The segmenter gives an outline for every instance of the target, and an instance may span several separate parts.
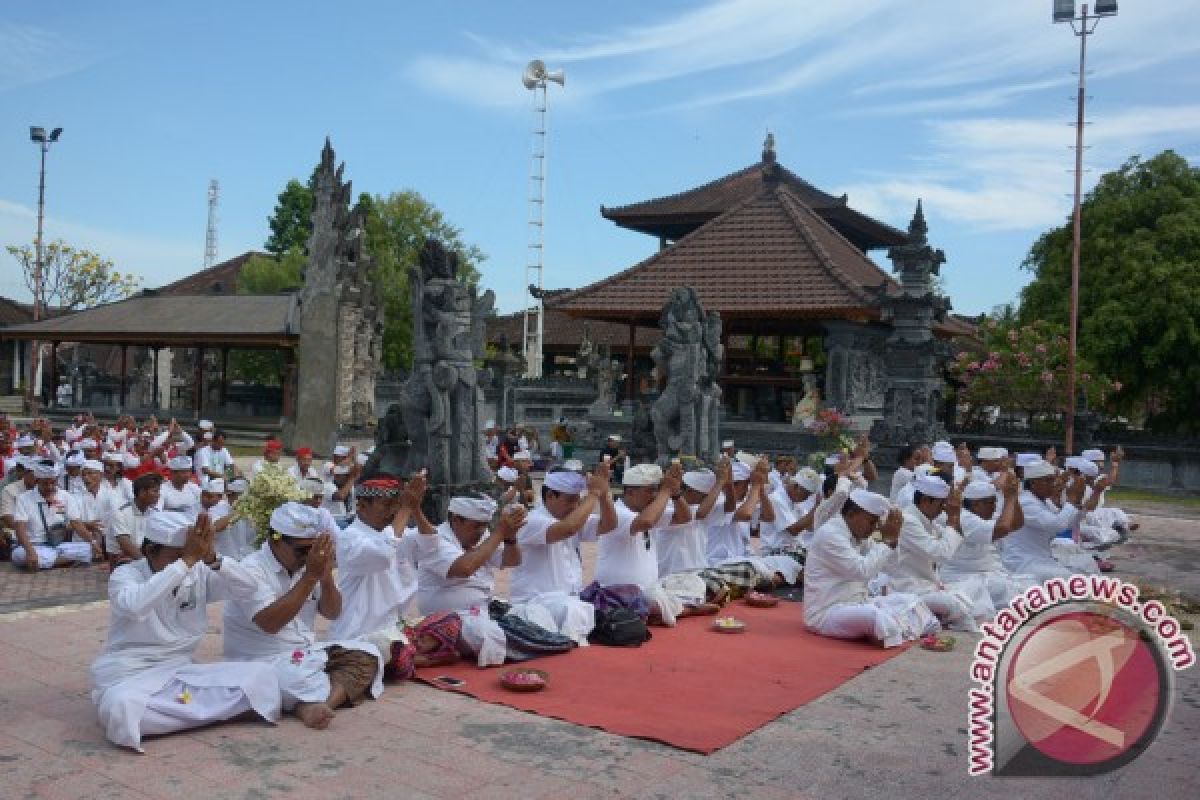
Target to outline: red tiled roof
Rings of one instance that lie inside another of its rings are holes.
[[[848,207],[846,196],[836,197],[818,189],[784,167],[771,163],[757,163],[703,185],[680,193],[614,208],[601,208],[601,215],[623,227],[670,238],[678,238],[751,198],[761,190],[768,173],[780,183],[787,186],[800,201],[815,211],[861,249],[866,250],[900,244],[905,241],[905,233]]]
[[[550,308],[576,316],[617,321],[633,318],[656,321],[672,287],[684,286],[695,288],[706,309],[718,311],[725,317],[778,317],[818,319],[853,314],[878,315],[877,292],[882,285],[895,286],[888,275],[799,198],[788,182],[760,184],[758,192],[664,250],[625,271],[551,301]]]
[[[237,293],[237,285],[240,274],[247,261],[254,256],[270,257],[266,252],[249,251],[238,256],[178,280],[158,289],[156,294],[165,295],[232,295]]]

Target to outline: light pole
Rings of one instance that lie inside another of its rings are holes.
[[[43,240],[46,156],[51,144],[58,141],[63,129],[55,128],[47,135],[44,127],[30,127],[30,140],[39,146],[40,156],[39,188],[33,283],[33,322],[40,321],[42,315],[43,273],[44,268],[43,253]],[[34,385],[39,376],[41,356],[40,342],[35,341],[30,344],[33,356],[31,364],[29,398],[31,412],[36,415],[39,387]]]
[[[1080,41],[1077,101],[1073,212],[1073,232],[1071,262],[1070,310],[1067,387],[1067,398],[1064,423],[1066,455],[1073,454],[1076,398],[1076,374],[1081,236],[1081,205],[1086,87],[1086,39],[1095,32],[1100,18],[1117,15],[1117,0],[1097,0],[1090,16],[1088,3],[1081,6],[1081,14],[1076,15],[1075,0],[1054,0],[1052,20],[1056,23],[1068,23]]]

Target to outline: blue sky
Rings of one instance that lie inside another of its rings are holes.
[[[680,191],[757,161],[766,130],[775,132],[780,162],[826,191],[849,194],[850,205],[903,228],[918,197],[924,198],[931,239],[949,258],[942,274],[957,311],[973,314],[1014,299],[1028,277],[1018,266],[1038,233],[1065,220],[1070,208],[1076,41],[1067,28],[1050,24],[1050,0],[999,0],[986,4],[939,0],[726,0],[582,3],[470,2],[63,2],[2,4],[0,22],[0,245],[33,241],[38,152],[28,140],[28,125],[66,128],[47,163],[47,236],[99,251],[153,287],[197,270],[203,261],[208,179],[221,180],[220,254],[223,259],[262,245],[275,197],[289,177],[307,178],[328,134],[357,191],[418,190],[490,256],[482,271],[502,310],[518,310],[523,298],[531,99],[518,78],[533,56],[567,70],[566,88],[551,86],[546,245],[546,286],[579,286],[628,266],[655,251],[656,241],[603,221],[598,209]],[[1169,147],[1200,164],[1200,0],[1127,0],[1089,42],[1088,183],[1134,154],[1151,155]],[[0,294],[26,298],[14,260],[0,254]]]

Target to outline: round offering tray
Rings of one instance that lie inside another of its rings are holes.
[[[779,598],[772,595],[752,591],[745,596],[744,601],[746,605],[753,607],[768,608],[777,606],[779,602]]]
[[[501,675],[501,683],[506,689],[519,692],[531,692],[543,690],[548,684],[549,675],[545,671],[533,669],[517,669],[508,671]]]
[[[732,617],[719,617],[713,621],[711,630],[720,633],[741,633],[745,632],[747,626],[743,622]]]

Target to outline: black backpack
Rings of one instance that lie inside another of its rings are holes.
[[[595,626],[589,637],[589,641],[594,644],[621,647],[638,647],[651,638],[652,635],[642,617],[632,610],[618,607],[607,610],[595,610]]]

